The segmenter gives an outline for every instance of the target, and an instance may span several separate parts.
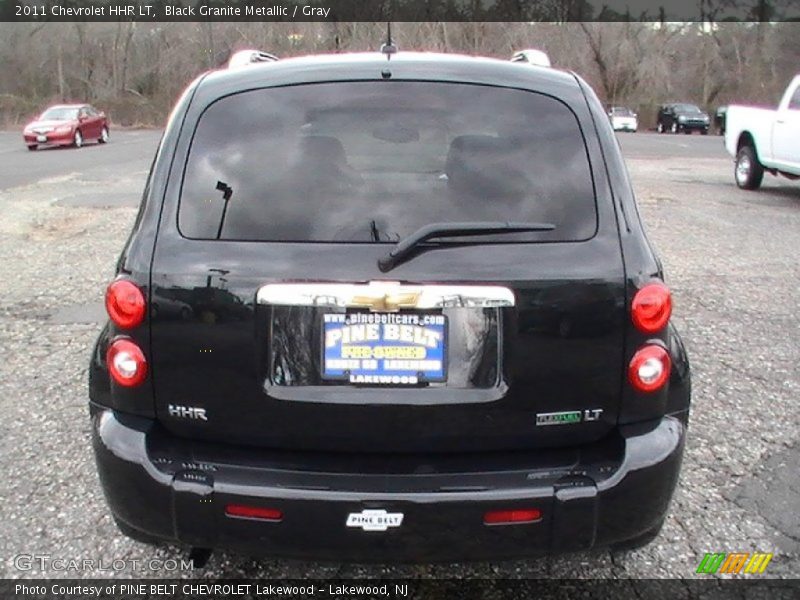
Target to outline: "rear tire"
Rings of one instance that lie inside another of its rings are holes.
[[[107,128],[108,127],[103,127],[100,137],[98,139],[98,143],[103,144],[107,143],[109,140],[109,132]]]
[[[657,128],[656,129],[659,134],[661,134],[665,133],[665,128],[662,122],[658,122],[657,124]]]
[[[81,132],[78,130],[76,130],[73,139],[73,146],[76,148],[81,148],[83,144],[83,140]]]
[[[673,122],[670,128],[671,133],[673,134],[677,134],[679,130],[679,128],[677,122]]]
[[[27,146],[27,147],[29,151],[36,151],[38,147],[38,145],[34,144],[30,145]]]
[[[744,145],[739,150],[737,154],[735,166],[735,179],[739,188],[747,190],[755,190],[761,185],[764,174],[764,170],[758,159],[754,148],[749,145]]]
[[[162,542],[157,538],[134,528],[119,519],[115,516],[112,516],[117,527],[122,534],[131,539],[138,542],[150,545],[157,545]]]
[[[662,520],[654,527],[642,534],[634,538],[613,544],[610,549],[614,552],[628,552],[637,550],[649,544],[657,538],[664,524],[664,520]]]

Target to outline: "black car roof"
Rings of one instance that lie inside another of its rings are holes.
[[[465,82],[531,89],[561,97],[582,93],[574,74],[556,69],[496,59],[449,54],[402,52],[395,54],[388,61],[386,54],[373,53],[332,54],[308,56],[214,71],[205,75],[197,90],[196,100],[210,102],[218,97],[254,88],[320,82],[363,80],[408,80]]]

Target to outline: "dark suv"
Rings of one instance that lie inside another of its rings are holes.
[[[656,128],[659,133],[667,133],[665,132],[677,133],[681,132],[689,134],[693,131],[700,131],[703,135],[707,135],[710,127],[710,119],[709,115],[693,104],[679,103],[661,105],[658,112]]]
[[[588,85],[573,74],[494,60],[401,52],[294,59],[207,73],[191,84],[173,111],[151,170],[137,219],[105,299],[111,319],[99,337],[89,370],[95,458],[108,503],[121,531],[139,540],[173,540],[198,549],[228,548],[251,554],[351,561],[494,559],[608,546],[629,547],[645,543],[659,533],[678,479],[690,404],[689,366],[682,342],[669,320],[672,305],[660,262],[645,235],[620,151],[604,109]]]

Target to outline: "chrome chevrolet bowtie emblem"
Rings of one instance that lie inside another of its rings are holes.
[[[415,308],[421,293],[414,291],[394,293],[392,294],[379,292],[374,295],[361,294],[353,296],[350,302],[351,306],[369,308],[370,311],[377,312],[394,312],[404,308]]]
[[[257,294],[258,304],[293,306],[309,306],[331,308],[367,308],[372,311],[393,312],[403,309],[415,309],[420,310],[456,307],[475,308],[493,308],[510,307],[515,305],[514,293],[506,287],[490,285],[403,284],[399,282],[375,281],[365,284],[327,283],[288,283],[268,284],[261,287]]]

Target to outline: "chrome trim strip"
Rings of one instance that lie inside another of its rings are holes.
[[[292,306],[313,306],[331,308],[367,308],[372,311],[397,311],[402,308],[429,309],[456,307],[481,308],[514,307],[515,303],[514,293],[508,287],[487,285],[409,285],[386,281],[375,281],[365,284],[307,283],[266,284],[258,290],[257,299],[258,304]]]

